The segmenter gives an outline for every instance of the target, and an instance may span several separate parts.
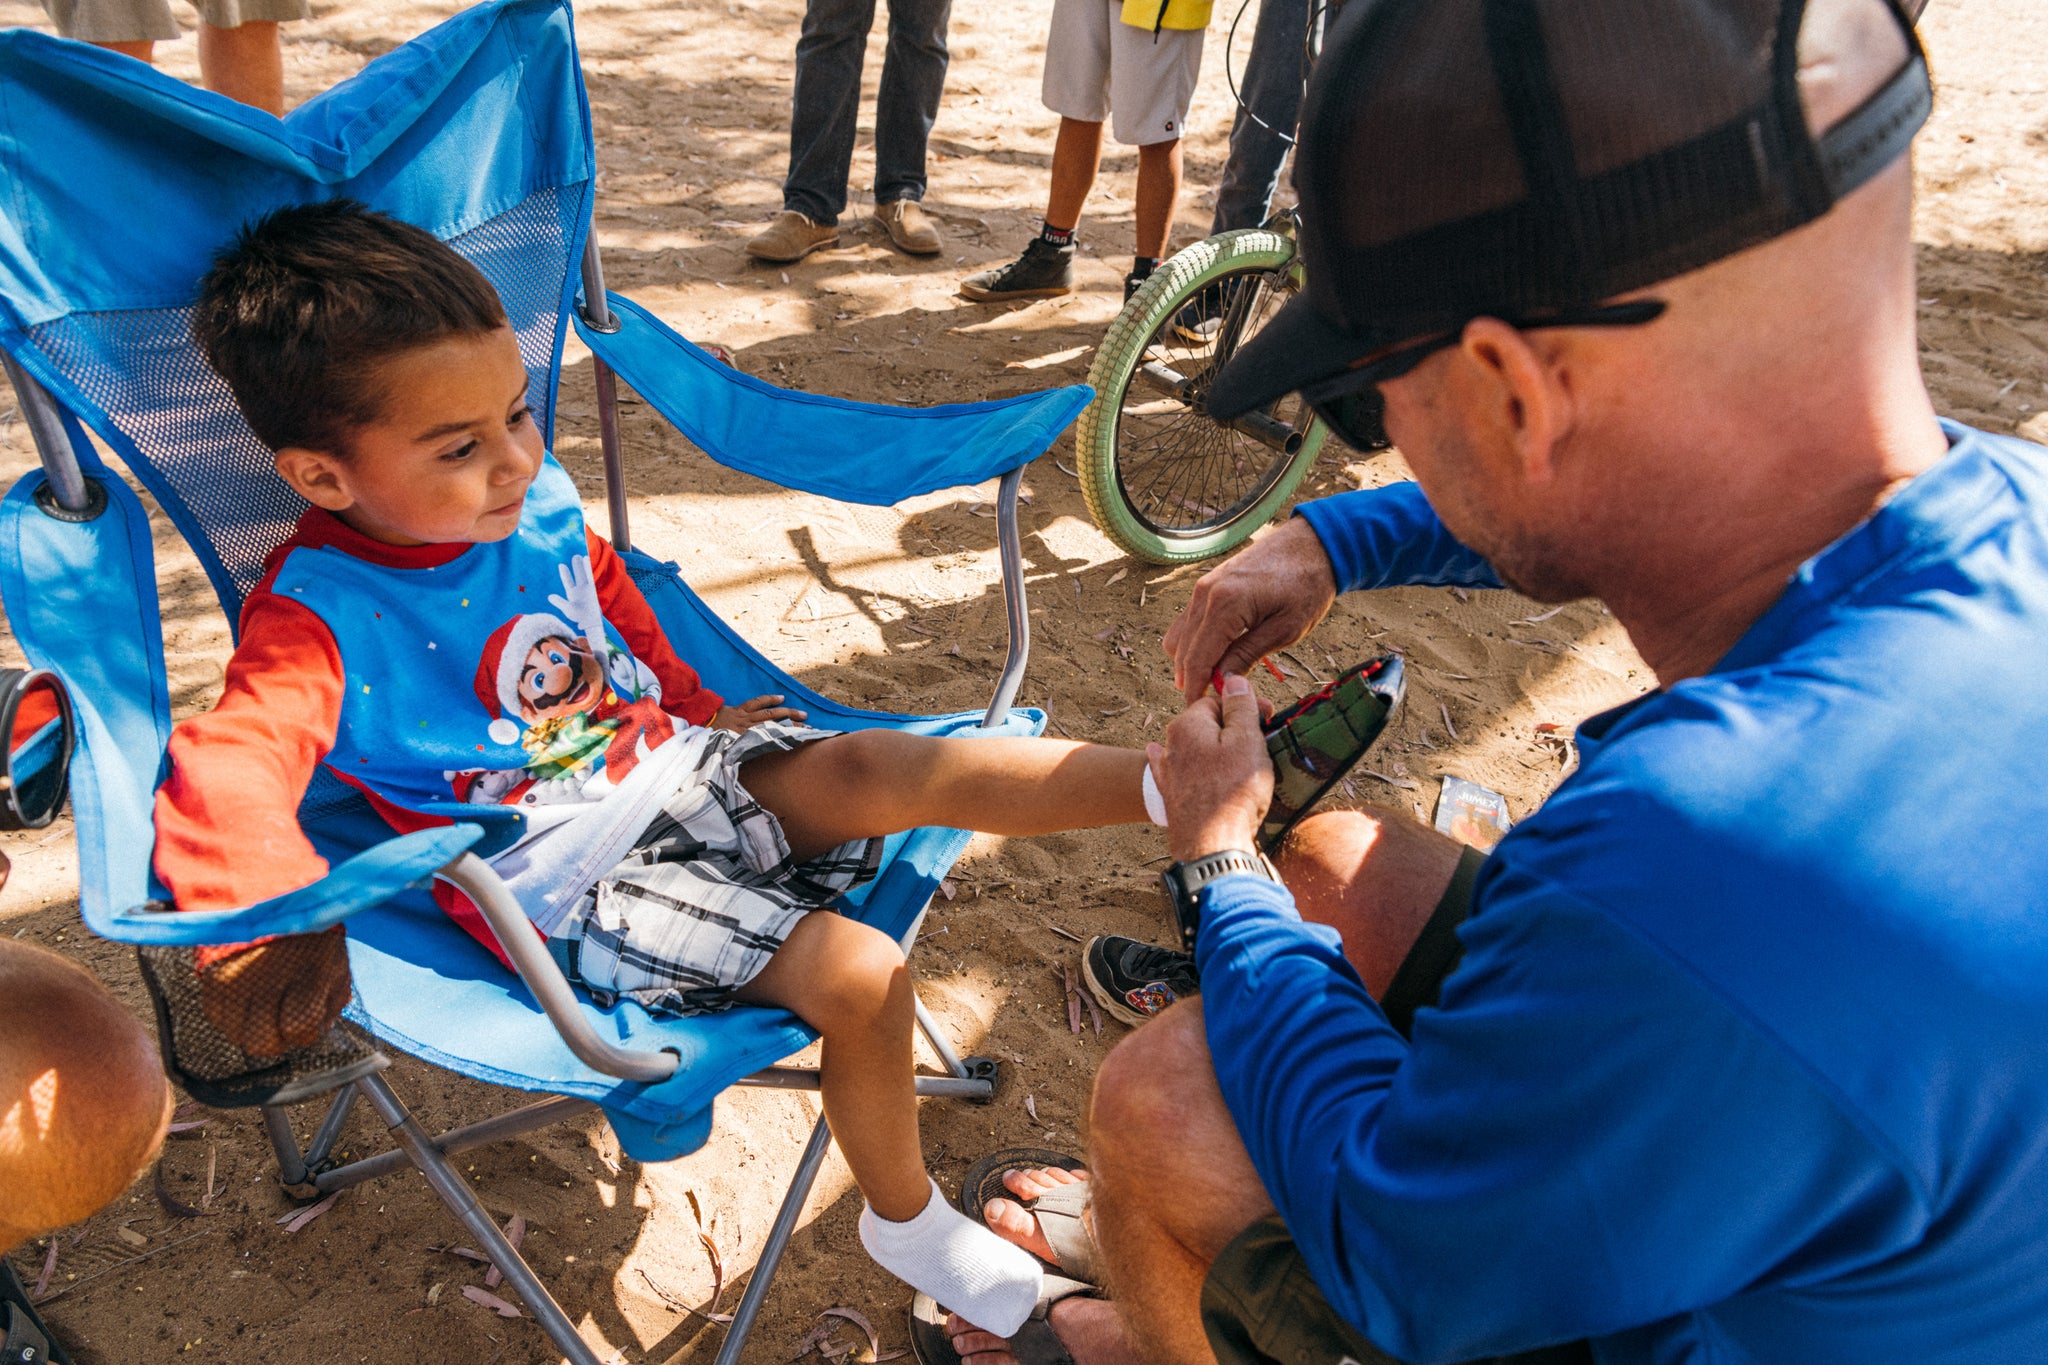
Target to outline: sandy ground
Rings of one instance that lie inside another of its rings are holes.
[[[1081,293],[1009,311],[954,298],[957,277],[1016,251],[1037,221],[1054,123],[1036,97],[1048,0],[960,7],[928,203],[949,237],[943,258],[919,263],[889,250],[858,193],[843,247],[782,271],[749,265],[737,245],[778,204],[798,0],[616,0],[584,7],[579,24],[602,158],[600,234],[613,281],[694,337],[724,341],[749,371],[821,393],[916,403],[998,396],[1081,378],[1116,302],[1130,236],[1133,157],[1113,148],[1085,226]],[[254,1115],[197,1112],[163,1157],[165,1188],[190,1203],[216,1172],[209,1217],[169,1219],[144,1183],[97,1217],[60,1233],[47,1313],[80,1361],[551,1362],[559,1358],[530,1319],[504,1320],[461,1296],[483,1268],[434,1249],[463,1239],[417,1176],[363,1186],[292,1234]],[[917,711],[981,706],[1003,645],[988,488],[937,495],[894,509],[845,509],[717,468],[632,405],[625,416],[635,538],[676,561],[719,610],[809,684],[851,700]],[[685,1309],[729,1308],[758,1251],[815,1110],[809,1097],[753,1092],[721,1101],[716,1137],[699,1154],[657,1167],[635,1165],[597,1122],[566,1126],[463,1157],[489,1209],[528,1220],[527,1251],[591,1343],[633,1361],[710,1360],[723,1331]],[[2048,13],[2032,0],[1936,1],[1925,25],[1942,97],[1920,145],[1922,298],[1927,370],[1942,410],[1992,430],[2042,432],[2048,334]],[[1077,951],[1060,933],[1161,935],[1157,834],[1124,830],[1028,841],[976,840],[914,955],[924,995],[962,1048],[1002,1059],[1005,1085],[993,1106],[926,1105],[927,1156],[944,1184],[995,1145],[1080,1145],[1088,1077],[1120,1032],[1070,1034],[1057,972]],[[1595,603],[1550,613],[1510,594],[1408,590],[1348,601],[1293,660],[1286,693],[1369,651],[1398,647],[1412,661],[1410,703],[1355,797],[1428,812],[1447,772],[1501,789],[1518,817],[1542,802],[1563,771],[1537,725],[1568,726],[1649,684],[1615,622]],[[1075,482],[1048,459],[1031,471],[1025,542],[1037,635],[1023,701],[1049,709],[1059,734],[1141,744],[1176,708],[1158,641],[1198,570],[1162,571],[1123,560],[1088,521]],[[812,1199],[745,1359],[788,1363],[830,1306],[867,1313],[888,1351],[903,1346],[907,1290],[867,1262],[854,1235],[858,1200],[835,1156]],[[69,824],[0,842],[17,864],[0,931],[75,955],[145,1014],[130,953],[83,935],[77,915]],[[454,11],[443,4],[328,4],[288,34],[289,97],[299,102]],[[207,705],[221,678],[226,629],[197,569],[166,528],[157,537],[174,694],[180,715]],[[1205,232],[1231,107],[1221,73],[1223,4],[1192,117],[1179,242]],[[392,1079],[431,1129],[476,1120],[516,1098],[401,1060]],[[557,450],[602,518],[588,356],[571,346]],[[1398,456],[1360,462],[1338,451],[1314,470],[1304,497],[1399,477]],[[25,429],[0,392],[0,461],[10,479],[33,461]],[[381,1148],[374,1124],[358,1113],[341,1143],[351,1153]],[[167,71],[197,76],[190,41],[163,46]],[[0,23],[42,24],[33,5],[0,0]],[[32,1282],[49,1252],[41,1242],[15,1253]],[[873,164],[864,132],[852,182],[863,187]],[[871,98],[882,50],[876,35],[866,77]],[[848,1326],[825,1349],[838,1352],[860,1336]]]

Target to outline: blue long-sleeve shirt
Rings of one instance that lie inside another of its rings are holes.
[[[1780,600],[1712,671],[1594,718],[1579,729],[1581,767],[1490,857],[1477,882],[1462,962],[1406,1042],[1387,1025],[1326,929],[1302,923],[1283,888],[1229,877],[1205,891],[1199,946],[1207,1033],[1226,1102],[1315,1279],[1340,1314],[1404,1361],[1456,1361],[1589,1336],[1601,1362],[2048,1362],[2048,602],[2048,450],[1951,426],[1949,456],[1794,575]],[[1329,499],[1305,509],[1347,586],[1485,579],[1411,486]]]

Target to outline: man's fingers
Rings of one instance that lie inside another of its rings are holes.
[[[1248,678],[1240,674],[1231,673],[1224,676],[1223,695],[1220,701],[1220,716],[1223,727],[1227,732],[1244,728],[1258,729],[1260,720],[1259,698],[1254,693]]]

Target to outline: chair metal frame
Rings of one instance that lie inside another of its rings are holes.
[[[301,1146],[286,1106],[264,1106],[261,1111],[286,1193],[305,1202],[411,1167],[420,1172],[572,1365],[600,1365],[600,1358],[449,1160],[453,1155],[598,1110],[596,1103],[560,1094],[433,1137],[421,1126],[381,1074],[370,1074],[342,1088],[330,1099],[310,1141]],[[600,1038],[576,1004],[573,990],[496,873],[476,855],[465,852],[435,874],[466,894],[490,924],[524,983],[572,1052],[595,1071],[625,1080],[651,1082],[671,1077],[680,1061],[674,1052],[623,1049]],[[56,400],[4,350],[0,362],[13,386],[48,482],[36,498],[44,514],[66,520],[92,520],[105,505],[105,495],[73,450]],[[827,1154],[831,1133],[822,1115],[815,1124],[716,1358],[716,1365],[736,1365]],[[981,728],[996,729],[1010,712],[1029,659],[1029,625],[1017,509],[1023,469],[1002,475],[997,502],[998,535],[1008,631],[1008,652]],[[919,999],[914,1017],[945,1073],[916,1077],[917,1094],[987,1102],[993,1098],[1000,1070],[991,1058],[959,1056]],[[615,375],[603,360],[592,355],[611,541],[620,552],[631,548]],[[335,1146],[357,1100],[365,1100],[393,1138],[392,1150],[339,1165],[332,1159]],[[600,333],[618,330],[607,300],[593,211],[580,268],[584,294],[578,310],[585,326]],[[775,1065],[739,1079],[738,1087],[818,1091],[818,1070]],[[907,958],[929,906],[928,900],[899,942]]]

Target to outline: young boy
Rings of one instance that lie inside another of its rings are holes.
[[[960,294],[977,302],[1060,296],[1071,292],[1075,231],[1099,167],[1105,122],[1114,114],[1116,141],[1139,148],[1133,268],[1124,281],[1127,300],[1165,254],[1182,177],[1181,136],[1199,75],[1203,42],[1213,0],[1054,0],[1042,82],[1042,102],[1062,117],[1054,149],[1047,206],[1041,231],[1016,261],[971,275],[960,284]]]
[[[878,931],[822,909],[876,873],[882,835],[934,823],[1017,836],[1146,820],[1144,753],[1051,739],[944,739],[879,730],[834,734],[811,728],[776,695],[727,704],[678,657],[616,555],[584,526],[575,489],[548,456],[527,403],[530,379],[495,291],[474,267],[426,232],[343,201],[280,210],[245,231],[204,278],[193,330],[283,478],[312,505],[248,599],[219,705],[176,728],[156,809],[156,871],[183,910],[240,906],[304,886],[326,872],[295,816],[317,765],[354,787],[400,832],[459,818],[463,803],[512,804],[528,815],[524,839],[492,861],[566,970],[602,1000],[627,995],[658,1011],[700,1012],[744,1001],[786,1006],[823,1035],[823,1105],[864,1197],[862,1241],[885,1268],[991,1330],[1015,1331],[1035,1305],[1041,1276],[1034,1259],[949,1208],[922,1165],[911,1071],[912,992],[900,949]],[[271,974],[289,996],[271,1015],[332,1020],[340,939],[329,934],[202,952],[200,976]],[[258,1011],[220,1026],[255,1053],[311,1040]],[[494,952],[499,947],[473,908],[451,896],[443,904]]]

